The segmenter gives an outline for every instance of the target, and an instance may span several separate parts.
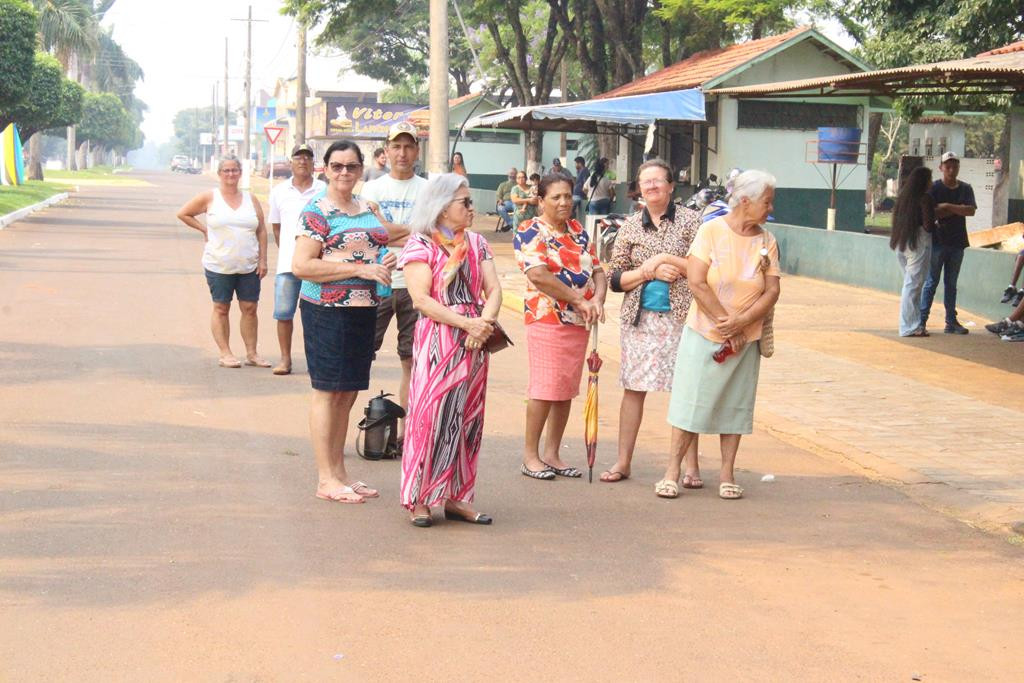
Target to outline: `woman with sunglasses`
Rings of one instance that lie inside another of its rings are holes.
[[[197,194],[178,211],[177,218],[187,225],[203,234],[205,241],[202,262],[213,302],[211,325],[212,333],[219,350],[219,366],[226,368],[240,368],[242,363],[230,350],[229,314],[232,298],[237,297],[241,313],[240,330],[246,350],[246,366],[271,367],[257,352],[257,310],[261,281],[268,269],[267,234],[262,205],[250,193],[240,190],[241,164],[237,158],[229,156],[220,160],[217,171],[219,188]],[[196,219],[200,214],[206,214],[205,226]]]
[[[353,196],[353,187],[362,178],[363,156],[356,143],[343,140],[332,143],[324,157],[327,190],[311,200],[302,213],[291,271],[301,279],[300,305],[307,365],[313,390],[310,421],[311,437],[318,473],[317,498],[339,503],[361,503],[380,494],[362,482],[350,480],[344,461],[344,448],[350,413],[358,392],[368,388],[378,301],[377,284],[389,286],[396,256],[382,253],[388,242],[388,234],[369,205]]]
[[[430,508],[443,505],[445,519],[490,525],[491,517],[473,510],[477,463],[481,445],[489,354],[483,346],[492,332],[501,304],[501,291],[490,248],[483,237],[469,231],[474,215],[467,178],[451,172],[432,177],[418,197],[410,222],[411,234],[399,260],[412,301],[420,316],[414,331],[412,372],[402,465],[401,500],[414,526],[429,527],[432,523]]]
[[[579,391],[590,326],[602,319],[607,283],[593,243],[579,222],[571,218],[573,182],[564,175],[552,173],[540,180],[537,187],[542,215],[520,225],[513,241],[517,262],[527,277],[524,311],[529,367],[524,457],[520,470],[523,475],[536,479],[553,480],[556,476],[581,477],[580,470],[561,461],[561,442],[573,399]],[[539,441],[546,425],[547,433],[542,455]]]

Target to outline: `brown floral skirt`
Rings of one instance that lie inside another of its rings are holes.
[[[620,385],[627,390],[650,392],[655,391],[666,392],[671,390],[677,352],[684,326],[683,322],[676,321],[670,312],[656,312],[643,310],[636,326],[623,321],[620,328],[621,353],[620,374]]]

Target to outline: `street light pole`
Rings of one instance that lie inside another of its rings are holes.
[[[222,157],[227,157],[229,145],[229,112],[228,89],[228,39],[225,37],[225,62],[224,85],[224,137],[222,145]]]
[[[447,0],[430,0],[429,11],[430,24],[429,99],[430,122],[428,166],[429,173],[442,173],[448,170],[449,119],[448,102],[448,25]]]

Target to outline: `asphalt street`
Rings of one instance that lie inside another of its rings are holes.
[[[298,324],[296,374],[275,378],[268,369],[220,369],[209,329],[210,299],[200,263],[202,237],[173,218],[178,206],[212,179],[143,172],[132,176],[148,185],[85,186],[68,201],[0,231],[0,680],[537,680],[640,681],[757,680],[1016,681],[1024,664],[1024,548],[962,524],[836,463],[759,432],[741,443],[738,479],[748,492],[742,501],[718,500],[714,441],[701,442],[706,488],[667,502],[653,495],[667,449],[666,396],[651,396],[631,479],[615,485],[574,480],[536,482],[518,474],[524,417],[526,350],[521,320],[504,310],[502,322],[518,345],[493,357],[476,505],[496,518],[492,528],[442,522],[429,529],[412,528],[398,502],[399,464],[359,461],[349,447],[351,472],[381,490],[381,498],[356,506],[317,501],[307,425],[309,390]],[[618,409],[617,364],[609,359],[601,373],[601,468],[612,462]],[[262,283],[259,351],[269,360],[277,360],[271,274]],[[371,391],[396,389],[400,370],[392,334],[374,368]],[[583,464],[581,395],[567,429],[566,460]],[[234,309],[232,343],[243,353]]]

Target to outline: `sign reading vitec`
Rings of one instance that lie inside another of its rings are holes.
[[[384,139],[390,126],[395,122],[405,120],[412,111],[420,109],[421,105],[398,103],[383,104],[379,103],[359,103],[350,99],[327,99],[322,103],[325,108],[324,117],[326,125],[325,135],[332,137],[342,137],[378,139]]]

